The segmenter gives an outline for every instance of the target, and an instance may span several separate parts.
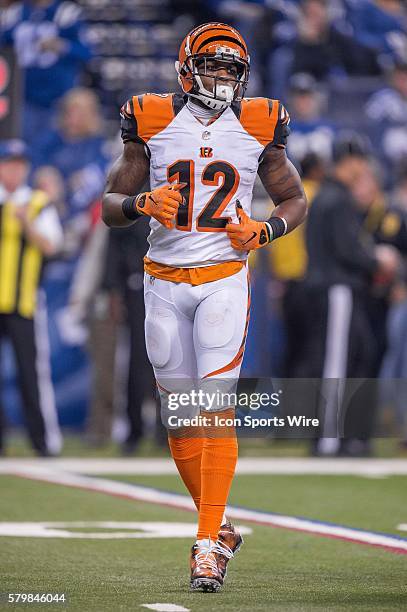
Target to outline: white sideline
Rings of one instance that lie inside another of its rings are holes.
[[[163,603],[157,603],[155,604],[140,604],[141,607],[143,607],[160,612],[190,612],[190,609],[175,604]]]
[[[192,499],[182,495],[143,486],[66,472],[56,469],[51,469],[44,462],[42,466],[25,466],[11,473],[16,476],[108,494],[113,496],[167,506],[184,510],[194,511],[195,509]],[[381,548],[401,554],[407,554],[407,538],[355,529],[344,526],[316,521],[314,520],[237,507],[227,506],[227,516],[234,519],[318,535]]]
[[[329,459],[309,458],[268,458],[242,458],[238,460],[237,474],[316,475],[349,475],[367,477],[384,477],[394,475],[407,475],[407,459],[361,459],[333,458]],[[93,459],[75,458],[38,459],[18,458],[14,459],[0,459],[0,474],[8,474],[25,467],[42,467],[76,473],[95,475],[99,474],[142,475],[169,475],[178,473],[172,459],[162,458],[136,458],[132,459],[114,458]]]

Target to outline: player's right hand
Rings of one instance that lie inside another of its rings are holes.
[[[186,186],[186,183],[176,183],[171,185],[167,185],[158,188],[150,192],[146,192],[139,195],[136,200],[136,208],[139,213],[153,217],[168,229],[172,229],[179,205],[183,203],[183,197],[180,193],[181,189]]]

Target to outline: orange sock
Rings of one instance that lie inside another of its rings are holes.
[[[217,540],[229,493],[235,471],[238,453],[238,448],[235,427],[216,426],[205,427],[205,436],[203,444],[201,467],[201,498],[199,512],[199,521],[197,539],[208,539]],[[234,408],[217,414],[218,417],[234,418],[235,414]]]
[[[201,496],[201,461],[203,445],[203,433],[194,428],[192,432],[186,428],[183,431],[177,430],[173,434],[169,433],[168,439],[169,443],[170,451],[182,479],[195,503],[199,512]],[[195,437],[189,437],[193,433]]]

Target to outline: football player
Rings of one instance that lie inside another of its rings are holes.
[[[103,201],[103,218],[109,226],[127,226],[143,215],[150,216],[149,250],[145,259],[146,347],[155,373],[163,408],[168,407],[168,396],[188,381],[196,381],[199,388],[214,389],[224,381],[230,390],[238,378],[243,357],[249,317],[248,254],[252,250],[264,247],[299,225],[306,216],[306,201],[298,173],[285,155],[289,116],[280,101],[263,98],[244,98],[249,76],[250,61],[245,41],[236,29],[223,23],[207,23],[194,28],[182,42],[176,68],[183,93],[137,95],[122,107],[121,122],[124,150],[109,174]],[[217,592],[223,583],[228,561],[241,546],[242,537],[223,516],[237,461],[237,442],[233,424],[220,431],[210,419],[198,427],[169,428],[169,446],[178,470],[196,505],[199,517],[197,539],[191,551],[191,589]],[[262,222],[251,219],[251,199],[257,172],[275,205],[271,218]],[[196,410],[202,414],[234,417],[234,406],[204,402],[197,407],[191,405],[190,416]],[[139,193],[149,177],[150,191]]]

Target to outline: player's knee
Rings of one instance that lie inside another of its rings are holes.
[[[175,314],[169,309],[160,307],[150,308],[147,313],[145,325],[145,331],[147,355],[151,363],[154,368],[164,368],[172,362],[172,366],[176,366],[176,361],[180,360],[175,358],[180,351],[180,347],[176,346],[177,341],[177,322]],[[182,355],[178,356],[182,359]]]
[[[236,315],[234,311],[233,306],[229,301],[218,301],[214,300],[204,307],[199,314],[197,320],[197,336],[198,342],[201,348],[221,348],[228,344],[232,339],[234,334],[236,323]]]

